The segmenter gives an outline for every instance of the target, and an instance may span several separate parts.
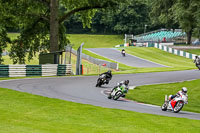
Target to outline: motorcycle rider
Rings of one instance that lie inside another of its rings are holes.
[[[125,49],[122,49],[121,53],[124,57],[125,55]]]
[[[170,101],[176,97],[179,96],[186,95],[184,96],[188,97],[187,92],[187,88],[186,87],[182,87],[182,90],[178,91],[176,95],[170,95],[169,98]]]
[[[100,75],[100,76],[105,74],[106,76],[106,83],[107,85],[112,78],[112,72],[113,71],[109,70],[108,71],[101,74]]]
[[[200,68],[198,66],[200,63],[200,57],[199,56],[195,56],[195,58],[194,62],[197,67],[197,69],[198,67],[200,71]]]

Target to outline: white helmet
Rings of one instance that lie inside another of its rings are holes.
[[[187,92],[187,88],[186,87],[182,87],[182,92],[186,94]]]

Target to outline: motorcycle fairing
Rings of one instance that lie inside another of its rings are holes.
[[[174,109],[175,106],[177,101],[176,102],[173,98],[170,103],[171,107]]]

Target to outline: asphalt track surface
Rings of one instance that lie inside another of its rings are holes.
[[[153,62],[137,57],[126,53],[126,57],[124,57],[122,56],[120,51],[116,49],[110,48],[88,48],[87,50],[94,53],[105,57],[115,61],[119,62],[123,64],[125,64],[129,66],[136,67],[168,67],[164,65],[163,65]]]
[[[196,70],[189,70],[185,71],[162,72],[150,73],[131,74],[119,75],[114,75],[113,78],[108,85],[106,85],[101,88],[95,88],[96,81],[98,77],[96,76],[82,76],[62,77],[42,78],[36,79],[38,78],[32,79],[20,79],[14,80],[0,81],[0,87],[7,88],[23,92],[27,92],[33,94],[39,95],[51,98],[61,99],[63,100],[92,105],[109,108],[113,108],[126,110],[138,112],[145,113],[160,115],[165,116],[186,118],[200,120],[200,113],[194,113],[182,111],[178,113],[174,113],[169,111],[161,111],[160,107],[152,105],[147,105],[140,103],[123,99],[120,99],[116,101],[108,99],[104,92],[111,90],[113,86],[115,86],[118,82],[122,80],[129,79],[130,81],[130,86],[134,86],[152,84],[166,83],[183,81],[196,79],[200,79],[200,71]],[[163,98],[164,101],[164,95]],[[188,90],[189,92],[189,87]]]

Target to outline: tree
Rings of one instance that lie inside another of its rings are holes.
[[[151,16],[154,23],[160,23],[165,24],[167,28],[174,28],[174,25],[178,24],[181,29],[187,33],[187,44],[191,44],[191,40],[192,34],[194,29],[198,27],[199,20],[199,16],[198,18],[200,11],[199,12],[200,1],[198,0],[153,0],[152,3],[152,7]]]
[[[10,56],[13,60],[14,63],[19,63],[21,64],[25,62],[25,58],[28,52],[29,61],[37,52],[46,52],[48,51],[53,52],[64,49],[64,46],[69,42],[66,37],[65,32],[66,30],[64,26],[64,21],[72,15],[77,13],[80,14],[82,21],[84,27],[90,27],[92,17],[95,15],[96,9],[111,8],[117,5],[121,2],[124,2],[124,0],[1,0],[0,5],[0,19],[1,27],[7,34],[7,29],[13,27],[19,30],[20,34],[17,39],[11,41],[11,49]],[[8,38],[5,33],[4,35],[0,34],[2,39],[4,37],[4,42],[8,42]],[[1,49],[6,45],[0,45]]]
[[[137,34],[142,33],[144,30],[144,26],[145,24],[149,24],[149,17],[148,12],[149,14],[149,8],[147,4],[142,0],[129,0],[129,4],[120,4],[119,9],[115,14],[115,23],[114,30],[118,32],[118,33],[122,33]]]
[[[175,23],[173,15],[173,11],[172,13],[171,9],[173,6],[175,2],[174,0],[153,0],[151,4],[152,11],[150,12],[150,16],[153,24],[157,25],[164,24],[166,28],[174,28]]]
[[[195,18],[195,15],[198,10],[198,9],[200,2],[196,0],[189,0],[191,1],[183,0],[177,0],[172,9],[172,10],[174,13],[174,17],[175,21],[179,23],[180,27],[187,33],[187,44],[191,44],[191,40],[193,31],[197,26],[197,18]]]

